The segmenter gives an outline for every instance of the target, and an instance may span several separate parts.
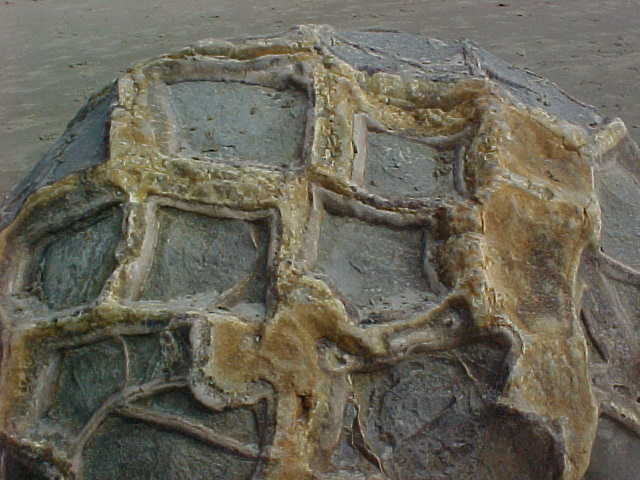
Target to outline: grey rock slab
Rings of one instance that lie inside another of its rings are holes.
[[[442,152],[421,143],[396,135],[369,132],[368,137],[368,159],[365,171],[365,185],[368,190],[386,197],[398,197],[402,196],[417,197],[426,197],[438,194],[445,194],[454,192],[452,169],[450,164],[452,152]]]
[[[344,434],[355,438],[364,433],[369,443],[350,442],[355,448],[344,445],[336,452],[337,461],[345,467],[367,461],[374,464],[378,462],[389,478],[422,479],[427,471],[430,479],[474,479],[493,480],[497,478],[529,479],[533,480],[554,478],[548,467],[553,461],[551,457],[544,457],[545,448],[533,448],[525,455],[526,445],[549,443],[551,447],[551,440],[533,431],[525,419],[496,408],[495,401],[506,377],[505,352],[498,344],[478,343],[438,354],[418,355],[387,368],[381,368],[371,373],[354,376],[354,384],[360,404],[360,411],[346,409]]]
[[[248,480],[255,469],[255,461],[238,458],[221,450],[212,450],[209,445],[188,436],[165,430],[140,422],[116,417],[107,420],[86,451],[84,473],[89,478],[99,480],[110,480],[118,478],[126,478],[134,480],[144,480],[154,478],[160,478],[174,480],[208,480],[212,479],[231,480]]]
[[[159,210],[160,231],[158,237],[155,258],[144,289],[143,299],[161,299],[165,300],[212,290],[220,294],[250,275],[256,278],[247,285],[246,301],[254,303],[264,301],[266,251],[268,246],[268,237],[264,225],[235,219],[215,218],[171,208]],[[258,238],[259,244],[255,246],[252,237]]]
[[[640,471],[640,438],[616,422],[601,416],[592,454],[591,464],[584,478],[586,480],[636,480]]]
[[[419,229],[396,229],[382,225],[371,225],[355,218],[326,215],[322,226],[319,247],[318,267],[345,297],[347,301],[359,312],[361,321],[375,323],[394,318],[394,313],[420,308],[434,298],[422,271],[423,251],[423,231]]]
[[[251,163],[283,167],[293,166],[300,163],[304,136],[308,101],[304,93],[294,90],[281,91],[266,87],[235,82],[201,82],[178,82],[169,87],[171,104],[176,114],[181,154],[225,161]]]
[[[52,405],[47,414],[45,422],[57,425],[68,425],[77,432],[90,420],[91,416],[109,396],[120,389],[125,370],[125,363],[122,349],[119,343],[114,340],[109,340],[100,343],[62,351],[54,398]]]
[[[120,208],[114,207],[87,221],[82,221],[55,235],[52,242],[44,249],[33,287],[52,309],[61,309],[79,305],[93,300],[100,294],[105,282],[112,272],[116,264],[115,251],[121,238],[123,214]]]

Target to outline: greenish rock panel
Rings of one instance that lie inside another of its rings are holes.
[[[240,458],[210,446],[190,437],[174,432],[161,429],[139,421],[113,417],[105,422],[96,436],[86,448],[84,458],[84,477],[88,480],[111,480],[115,479],[142,480],[241,480],[250,478],[256,466],[255,460]]]
[[[157,395],[142,403],[154,411],[167,414],[176,415],[235,439],[243,443],[257,445],[259,433],[254,414],[249,408],[231,408],[215,412],[196,401],[188,390],[176,390]]]
[[[156,254],[143,295],[143,299],[161,299],[165,300],[204,292],[221,293],[250,275],[255,275],[247,285],[246,294],[247,301],[260,302],[264,297],[266,252],[268,240],[266,226],[259,222],[252,223],[234,219],[214,218],[203,215],[169,208],[159,210],[160,230],[157,243]]]
[[[47,420],[52,423],[69,427],[73,430],[79,430],[88,422],[92,415],[110,396],[118,391],[123,387],[125,376],[125,362],[122,345],[115,340],[107,340],[102,342],[62,351],[57,382],[53,404],[47,416]]]
[[[105,282],[111,274],[116,264],[115,252],[122,235],[122,212],[120,208],[112,208],[86,222],[81,221],[53,237],[53,241],[44,249],[36,275],[35,288],[40,290],[41,297],[52,309],[61,309],[75,306],[92,301],[100,294]]]
[[[505,361],[506,351],[495,343],[476,343],[445,352],[414,356],[393,366],[354,376],[354,385],[360,405],[359,409],[346,408],[342,445],[336,450],[334,461],[344,468],[378,463],[390,478],[413,480],[428,478],[439,479],[498,480],[526,479],[537,480],[553,478],[553,444],[548,434],[536,431],[534,426],[515,414],[497,409],[496,403],[507,376]],[[525,454],[527,444],[532,449]]]
[[[296,90],[281,91],[266,87],[235,82],[222,82],[203,81],[178,83],[170,86],[171,100],[175,112],[179,130],[180,146],[183,154],[212,159],[257,163],[272,166],[289,166],[300,162],[305,129],[307,102],[306,95]]]

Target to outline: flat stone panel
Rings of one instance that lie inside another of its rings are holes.
[[[122,211],[118,208],[113,208],[85,222],[81,222],[61,233],[45,249],[41,259],[34,288],[40,291],[41,297],[51,308],[58,309],[66,308],[89,302],[98,296],[116,264],[115,251],[122,235]]]
[[[47,414],[46,421],[78,432],[108,397],[121,389],[125,378],[125,361],[121,345],[113,339],[102,342],[62,351],[57,384],[55,388],[55,395],[52,407]]]
[[[365,173],[365,184],[367,189],[375,193],[385,196],[428,196],[438,193],[453,192],[453,185],[452,168],[450,164],[452,152],[440,152],[426,145],[396,135],[369,132],[368,137],[368,158]]]
[[[121,391],[127,386],[148,384],[174,378],[186,377],[190,366],[191,357],[188,327],[174,330],[164,330],[150,334],[121,336],[119,340],[111,339],[75,348],[61,350],[56,383],[52,403],[40,426],[41,432],[47,432],[53,427],[60,435],[64,431],[64,436],[79,432],[97,410],[114,394]],[[191,396],[187,395],[182,404],[200,407]],[[171,393],[181,398],[179,393]],[[143,404],[148,405],[148,399]]]
[[[524,422],[496,410],[495,404],[507,375],[504,363],[506,351],[495,343],[479,343],[441,353],[417,356],[403,361],[394,366],[373,373],[354,376],[354,385],[360,405],[360,428],[353,421],[354,413],[347,409],[345,432],[353,436],[354,426],[364,438],[359,449],[357,441],[338,450],[335,459],[345,467],[352,465],[356,457],[366,456],[365,444],[370,451],[368,463],[376,463],[376,457],[389,478],[415,480],[427,478],[476,480],[551,479],[547,471],[550,458],[541,457],[541,453],[552,453],[540,443],[545,441],[543,435],[535,435]],[[523,445],[534,443],[540,448],[533,448],[528,455],[522,455]],[[491,450],[498,442],[501,446],[494,455]],[[536,464],[541,461],[548,464],[542,467]]]
[[[457,75],[467,74],[468,70],[465,65],[461,49],[458,44],[448,44],[436,39],[422,37],[402,32],[343,32],[338,35],[339,39],[347,42],[354,52],[371,52],[370,58],[367,63],[362,63],[363,58],[347,53],[344,46],[338,44],[334,49],[337,55],[347,60],[357,68],[367,65],[389,71],[413,68],[416,71],[423,70],[434,76],[438,74]]]
[[[257,445],[259,441],[259,433],[253,412],[247,408],[231,408],[215,412],[196,401],[187,389],[172,391],[157,395],[148,400],[143,400],[140,404],[160,413],[176,415],[230,437],[243,443]]]
[[[109,480],[125,478],[131,480],[209,480],[213,479],[226,480],[241,480],[250,478],[255,468],[255,461],[237,457],[187,436],[174,432],[160,429],[142,422],[122,418],[112,417],[105,422],[96,436],[87,447],[84,457],[84,477],[88,480]]]
[[[389,58],[381,58],[356,45],[349,43],[341,42],[337,42],[331,46],[331,50],[337,57],[346,61],[355,68],[366,72],[372,74],[378,71],[394,71],[401,70],[402,62]]]
[[[170,86],[170,97],[176,116],[182,154],[206,157],[211,159],[257,163],[273,166],[289,166],[300,162],[305,129],[306,111],[308,102],[304,93],[294,90],[279,91],[271,88],[234,82],[209,82],[184,82]]]
[[[130,381],[138,383],[149,382],[160,378],[175,377],[186,374],[190,365],[190,347],[188,339],[188,329],[184,328],[179,330],[165,330],[154,334],[122,336],[123,340],[126,344],[129,355]]]
[[[221,293],[253,273],[257,276],[246,287],[246,302],[257,303],[264,299],[265,277],[264,275],[268,237],[264,223],[251,223],[235,219],[217,218],[170,208],[159,209],[158,217],[160,226],[154,262],[145,287],[143,299],[170,299],[209,291],[215,297],[215,293]]]
[[[598,425],[598,429],[591,456],[591,463],[584,480],[637,480],[640,470],[640,438],[621,425],[605,417],[601,417]]]
[[[602,232],[602,242],[605,253],[619,260],[636,269],[640,269],[640,213],[640,183],[626,170],[615,164],[609,168],[596,173],[596,185],[602,211],[603,228]]]
[[[327,214],[323,222],[319,246],[318,266],[329,278],[341,294],[363,314],[368,316],[365,321],[373,322],[384,321],[383,311],[409,310],[433,299],[433,295],[422,273],[422,253],[423,231],[419,229],[395,229],[385,226],[368,224],[357,219]]]

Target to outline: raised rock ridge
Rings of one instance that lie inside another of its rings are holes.
[[[55,146],[5,204],[0,225],[0,477],[4,478],[357,480],[464,479],[630,479],[638,472],[640,444],[640,212],[640,154],[621,120],[608,120],[537,75],[509,66],[467,41],[453,44],[396,32],[337,33],[327,26],[301,26],[281,36],[228,41],[206,40],[176,53],[140,63],[90,100]]]

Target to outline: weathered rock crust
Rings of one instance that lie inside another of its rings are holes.
[[[361,46],[358,34],[341,36],[327,27],[302,26],[283,36],[230,42],[205,40],[185,50],[137,64],[91,102],[109,102],[104,161],[77,165],[74,172],[40,174],[24,183],[6,210],[0,245],[2,307],[1,312],[0,428],[5,446],[25,459],[40,459],[40,473],[81,479],[83,447],[111,409],[142,417],[130,404],[136,394],[123,388],[118,401],[106,406],[76,438],[59,445],[37,432],[37,423],[49,406],[56,351],[109,338],[157,331],[159,325],[189,327],[193,366],[187,375],[147,389],[187,386],[201,403],[216,411],[266,402],[274,417],[268,446],[227,444],[226,448],[259,462],[254,478],[282,479],[327,478],[383,478],[389,468],[375,451],[368,477],[349,476],[328,462],[341,437],[345,404],[360,406],[355,375],[421,355],[487,342],[506,350],[506,373],[494,403],[496,411],[533,431],[546,442],[544,478],[580,480],[587,469],[600,411],[640,433],[640,411],[633,392],[614,391],[605,378],[593,389],[589,365],[594,333],[585,329],[583,301],[590,298],[593,275],[613,276],[638,288],[638,273],[600,252],[601,212],[594,177],[622,145],[632,143],[621,120],[603,121],[592,109],[565,97],[555,86],[544,85],[552,99],[536,96],[531,78],[520,84],[522,72],[497,69],[495,60],[469,43],[452,46],[429,44],[444,56],[430,63],[381,47]],[[196,298],[164,303],[142,299],[159,231],[158,210],[169,207],[220,218],[259,222],[268,229],[266,320],[255,321],[229,310],[222,300]],[[209,158],[204,154],[182,151],[169,104],[171,84],[196,81],[235,82],[303,93],[309,104],[300,161],[279,167]],[[435,299],[426,308],[394,321],[364,325],[317,271],[319,231],[327,212],[392,227],[426,229],[435,241],[425,252],[425,272]],[[124,220],[114,268],[97,298],[78,307],[53,310],[29,292],[35,265],[50,233],[109,207],[121,207]],[[452,154],[449,163],[454,189],[434,196],[382,196],[365,183],[367,136],[378,132],[398,135]],[[488,463],[497,454],[486,444],[479,458]],[[599,368],[606,371],[620,351],[612,351]],[[637,148],[633,144],[634,168],[637,176]]]

